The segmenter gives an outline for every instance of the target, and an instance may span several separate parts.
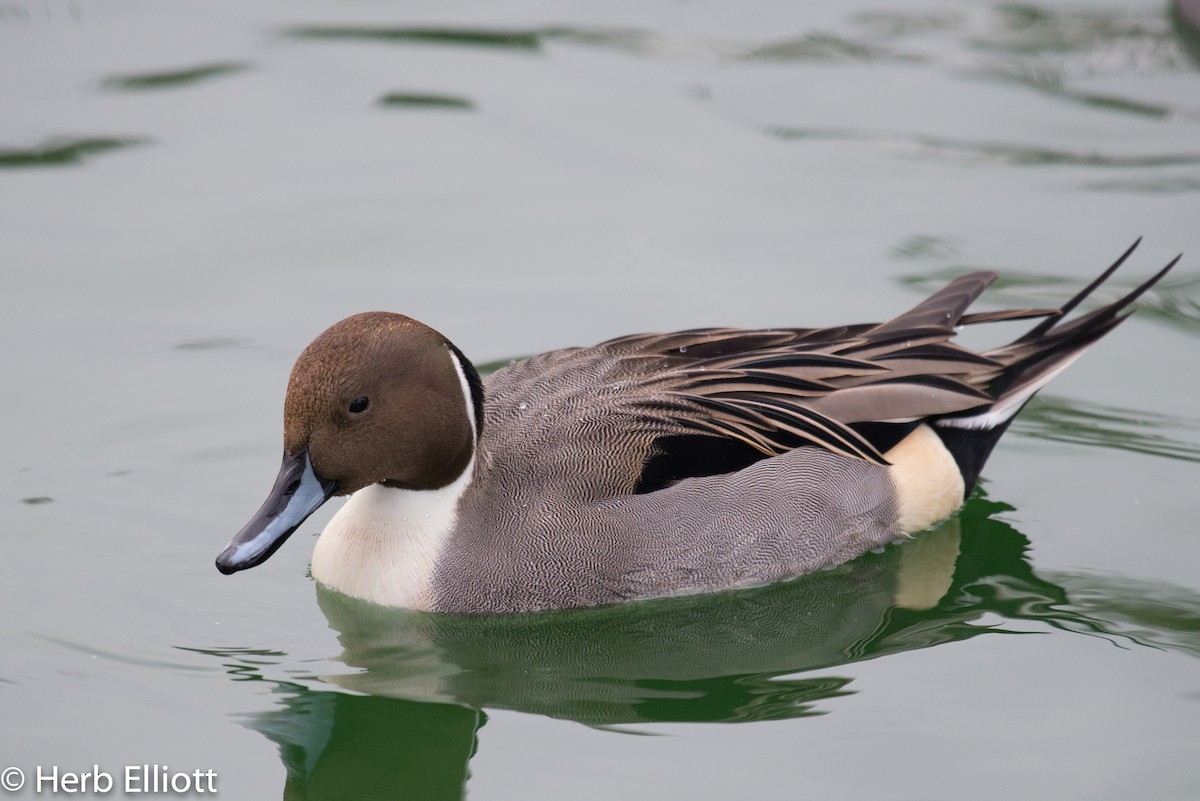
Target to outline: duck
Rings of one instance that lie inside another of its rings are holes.
[[[449,338],[402,314],[376,311],[357,314],[331,325],[303,350],[290,373],[283,407],[283,463],[264,504],[215,559],[225,575],[260,565],[315,511],[334,496],[350,496],[316,539],[310,576],[327,589],[380,606],[453,614],[506,614],[598,606],[658,597],[716,592],[783,581],[834,567],[922,531],[954,514],[966,501],[998,439],[1033,395],[1132,313],[1132,304],[1172,269],[1181,256],[1125,295],[1084,314],[1070,315],[1130,257],[1140,239],[1102,274],[1058,308],[969,312],[996,272],[966,273],[891,321],[820,328],[707,328],[623,336],[593,346],[559,349],[513,363],[484,377]],[[1037,320],[1033,327],[1006,345],[977,352],[953,341],[960,327],[1011,320]]]

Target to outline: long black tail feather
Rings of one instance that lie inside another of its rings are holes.
[[[1150,278],[1116,301],[1072,320],[1064,318],[1099,287],[1128,259],[1140,242],[1140,238],[1094,281],[1014,342],[984,354],[1005,366],[986,390],[996,400],[984,409],[940,417],[931,421],[935,430],[956,461],[964,478],[966,494],[970,493],[995,445],[1019,411],[1045,384],[1129,315],[1121,313],[1164,277],[1181,260],[1179,255]]]

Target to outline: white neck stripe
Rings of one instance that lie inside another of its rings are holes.
[[[447,349],[460,381],[466,405],[466,411],[470,424],[474,446],[478,446],[478,422],[476,414],[473,390],[466,374],[466,369],[455,350],[448,345]]]

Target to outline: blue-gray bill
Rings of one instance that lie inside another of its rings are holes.
[[[285,452],[279,473],[273,488],[261,508],[227,545],[216,559],[216,566],[221,573],[228,574],[253,567],[268,559],[305,520],[336,492],[337,482],[321,479],[313,470],[307,447],[294,455]]]

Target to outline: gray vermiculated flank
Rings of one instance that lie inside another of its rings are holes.
[[[474,480],[461,501],[458,525],[438,563],[434,579],[434,609],[455,612],[496,612],[558,608],[753,585],[795,576],[847,560],[898,537],[894,490],[885,468],[809,446],[754,463],[736,474],[691,478],[657,492],[630,496],[633,485],[656,437],[678,427],[669,414],[656,410],[654,393],[630,392],[630,385],[654,384],[666,358],[613,359],[612,347],[557,351],[511,366],[485,379],[485,422]],[[638,398],[638,403],[622,409],[620,398]]]

